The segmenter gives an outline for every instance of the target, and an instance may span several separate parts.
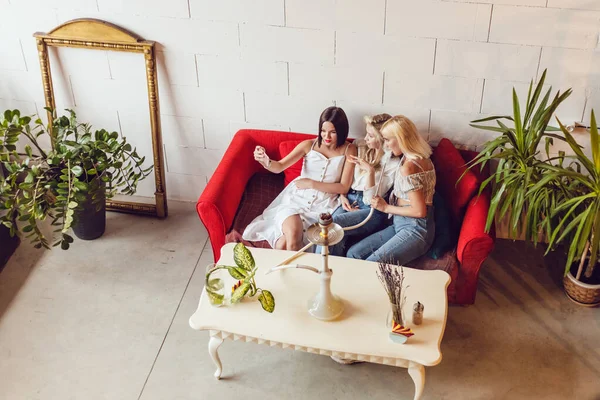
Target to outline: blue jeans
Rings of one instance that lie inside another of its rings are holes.
[[[371,209],[370,204],[363,203],[363,192],[351,189],[348,193],[347,197],[351,204],[355,204],[359,209],[351,212],[344,210],[342,206],[338,207],[332,215],[333,221],[343,228],[355,225],[363,221],[368,215]],[[345,256],[347,243],[350,238],[361,238],[384,227],[387,219],[387,215],[375,209],[373,214],[367,223],[359,228],[352,230],[344,231],[344,239],[335,245],[330,247],[329,251],[331,255],[340,256]]]
[[[393,224],[381,230],[370,235],[354,245],[348,250],[347,257],[352,258],[378,262],[379,261],[404,265],[426,253],[433,242],[435,234],[435,226],[433,214],[433,207],[427,206],[427,216],[423,218],[416,218],[394,215],[393,218]]]

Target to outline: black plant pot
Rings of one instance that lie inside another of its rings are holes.
[[[98,200],[101,204],[98,210],[97,205],[93,203],[91,194],[89,195],[86,201],[80,203],[80,207],[77,208],[74,213],[74,220],[72,226],[73,232],[79,239],[86,240],[93,240],[99,238],[104,234],[106,225],[106,211],[105,204],[106,200],[105,193],[105,185],[103,181],[98,194]]]

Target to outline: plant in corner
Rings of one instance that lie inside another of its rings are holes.
[[[592,159],[588,158],[569,131],[558,121],[560,129],[547,126],[558,107],[571,93],[570,88],[561,95],[559,91],[549,103],[551,87],[538,105],[546,74],[545,70],[534,91],[532,82],[529,87],[525,113],[521,114],[519,99],[513,89],[513,116],[496,116],[474,121],[471,126],[500,133],[499,137],[486,143],[480,155],[470,163],[470,168],[481,166],[492,160],[498,160],[498,165],[489,178],[482,183],[480,190],[491,184],[492,196],[486,227],[488,231],[496,217],[500,219],[507,217],[509,224],[509,237],[516,238],[523,232],[525,240],[537,245],[542,233],[548,243],[546,254],[560,244],[567,246],[567,258],[564,276],[565,288],[570,296],[569,287],[580,281],[583,267],[589,253],[585,277],[592,277],[600,246],[600,143],[595,117],[592,111],[591,135]],[[560,151],[557,156],[551,156],[549,149],[555,139],[565,141],[573,151],[572,156]],[[591,287],[591,294],[584,295],[581,304],[600,304],[600,281]],[[580,259],[576,278],[572,278],[570,270],[574,259]],[[495,120],[499,126],[483,126],[476,123]],[[545,139],[545,154],[541,152],[542,139]],[[503,123],[502,118],[511,122],[511,128]],[[550,131],[563,133],[558,135]]]
[[[242,300],[244,296],[252,297],[259,293],[258,299],[263,309],[271,314],[274,310],[275,306],[275,301],[271,292],[257,287],[254,277],[257,270],[254,259],[250,251],[241,243],[237,243],[234,247],[234,256],[235,266],[230,266],[218,265],[210,269],[207,273],[205,279],[205,288],[211,304],[216,305],[221,305],[225,304],[225,296],[218,292],[224,288],[223,280],[219,278],[211,278],[212,274],[219,270],[227,270],[230,276],[237,281],[233,286],[230,301],[233,304],[238,303]]]
[[[144,169],[142,165],[145,161],[127,141],[116,132],[108,132],[102,129],[93,132],[90,124],[78,123],[74,111],[68,110],[68,116],[53,117],[46,128],[39,118],[34,121],[28,116],[21,116],[20,110],[7,110],[0,117],[0,162],[5,170],[0,169],[0,222],[10,229],[11,235],[24,235],[34,243],[36,248],[56,246],[60,245],[62,249],[68,249],[73,240],[69,233],[70,227],[80,238],[93,239],[103,234],[105,223],[105,199],[113,197],[117,192],[130,195],[134,194],[139,181],[149,175],[152,167]],[[54,229],[51,237],[45,237],[39,223],[49,218]],[[49,141],[49,148],[44,149],[43,140]],[[90,228],[90,221],[96,225]]]

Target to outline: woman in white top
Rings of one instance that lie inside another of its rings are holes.
[[[320,213],[332,212],[340,205],[339,194],[348,192],[352,182],[354,166],[347,157],[356,156],[357,152],[355,145],[346,142],[349,126],[346,115],[342,109],[337,107],[329,107],[321,114],[319,122],[319,137],[315,140],[306,140],[297,145],[295,149],[280,161],[270,160],[263,147],[257,146],[253,157],[272,173],[279,173],[296,163],[300,158],[304,157],[301,175],[289,184],[265,210],[263,214],[254,219],[243,232],[243,239],[252,241],[267,240],[273,249],[299,250],[307,241],[305,233],[307,228],[317,221]]]
[[[433,241],[435,234],[435,223],[433,213],[433,196],[435,191],[436,177],[434,166],[430,158],[432,152],[430,146],[419,134],[413,122],[403,116],[395,116],[384,124],[381,130],[387,146],[395,155],[402,156],[394,181],[393,191],[388,203],[380,196],[374,196],[370,203],[375,209],[391,215],[393,224],[368,236],[352,246],[347,253],[347,257],[377,262],[381,261],[403,265],[426,253]]]
[[[383,196],[391,189],[400,159],[384,149],[384,140],[380,130],[384,123],[393,117],[386,113],[372,116],[365,116],[364,120],[366,124],[366,134],[365,139],[356,142],[358,149],[358,157],[349,156],[351,162],[356,164],[353,183],[347,195],[340,195],[342,204],[333,214],[333,221],[343,227],[353,226],[365,220],[371,209],[371,201],[374,196]],[[378,210],[374,210],[373,214],[367,223],[357,229],[346,231],[343,240],[330,248],[330,255],[345,256],[347,240],[353,237],[363,237],[372,232],[383,228],[387,219],[386,215]],[[381,177],[381,185],[377,185]]]

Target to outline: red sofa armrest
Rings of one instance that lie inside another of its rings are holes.
[[[280,159],[279,143],[285,140],[308,139],[315,136],[288,132],[244,129],[237,132],[212,176],[197,202],[196,207],[197,212],[209,235],[215,262],[219,259],[221,247],[225,244],[225,237],[232,224],[248,181],[256,173],[267,173],[259,163],[254,160],[253,153],[255,146],[259,145],[265,148],[267,154],[273,159]]]
[[[457,247],[457,257],[460,264],[457,282],[457,297],[456,302],[459,304],[473,304],[475,300],[479,272],[482,264],[494,247],[495,237],[495,229],[493,224],[488,234],[484,231],[490,203],[490,196],[488,191],[484,191],[481,195],[473,197],[468,204],[462,224]]]

